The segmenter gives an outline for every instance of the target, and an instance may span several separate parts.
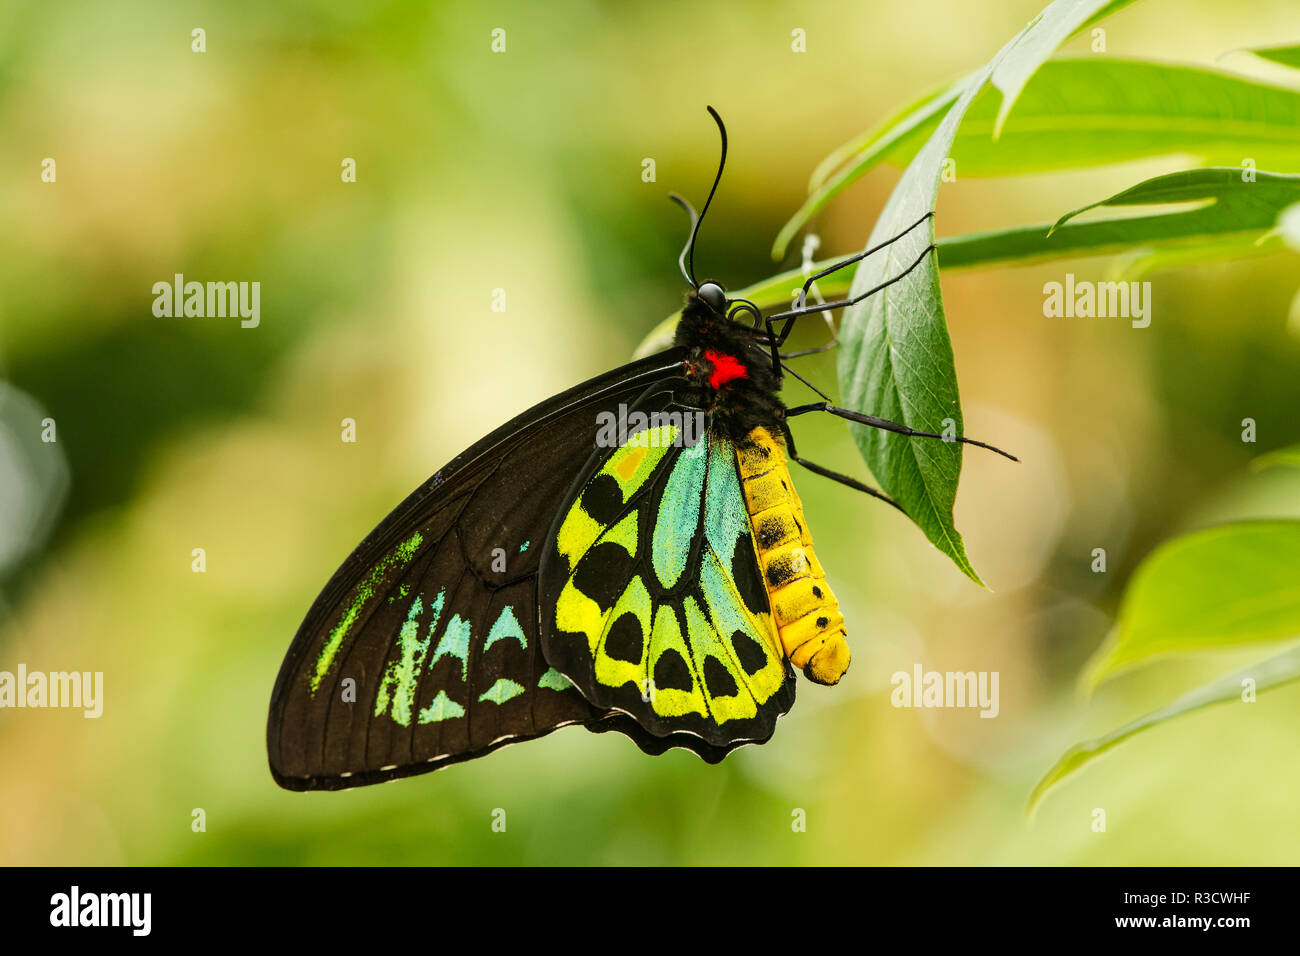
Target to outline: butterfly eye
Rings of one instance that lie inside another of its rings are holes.
[[[726,308],[726,294],[721,285],[715,282],[709,281],[700,285],[697,291],[698,298],[716,313],[720,315],[724,313]]]

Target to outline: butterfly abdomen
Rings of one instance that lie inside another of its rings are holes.
[[[850,657],[842,613],[816,556],[797,493],[787,468],[783,448],[764,427],[751,430],[745,443],[738,446],[738,463],[757,554],[781,642],[792,663],[818,684],[836,684],[848,668]]]

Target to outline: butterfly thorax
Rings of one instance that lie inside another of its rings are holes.
[[[778,396],[782,383],[781,377],[773,371],[770,354],[758,344],[750,328],[715,312],[694,294],[690,292],[677,328],[676,344],[690,350],[683,362],[684,375],[691,386],[688,393],[680,397],[685,403],[704,410],[713,429],[737,444],[743,444],[754,429],[767,426],[779,432],[785,417],[785,408]]]

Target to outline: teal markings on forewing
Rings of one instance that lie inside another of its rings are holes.
[[[467,680],[468,658],[471,626],[470,622],[462,618],[457,614],[453,614],[434,653],[430,666],[434,667],[443,656],[453,656],[461,661],[461,681]]]
[[[527,649],[527,639],[517,618],[514,613],[512,606],[506,605],[492,626],[484,643],[483,652],[485,653],[498,641],[510,638],[516,639],[522,648]]]
[[[521,553],[526,552],[531,543],[531,541],[526,541],[520,546],[519,551]]]
[[[391,718],[403,726],[409,726],[419,677],[434,633],[440,620],[445,598],[445,590],[440,592],[431,604],[432,618],[422,639],[419,635],[420,629],[419,618],[423,610],[422,596],[417,595],[400,630],[397,645],[398,657],[388,663],[376,697],[374,715],[380,716],[391,708]]]
[[[565,691],[575,685],[570,680],[554,668],[549,668],[540,678],[538,684],[538,688],[549,689],[559,692]]]
[[[374,596],[377,589],[389,576],[394,569],[405,567],[423,542],[422,533],[416,532],[383,557],[357,586],[350,597],[347,608],[340,620],[331,631],[317,659],[314,672],[310,681],[310,691],[313,696],[332,665],[340,648],[360,615],[363,608]]]
[[[419,712],[419,723],[424,724],[459,718],[465,716],[465,709],[461,705],[450,699],[444,690],[440,690],[429,706]]]
[[[481,702],[491,701],[499,705],[523,693],[526,689],[516,682],[501,677],[485,692],[477,699]]]
[[[707,455],[682,453],[674,462],[661,502],[653,533],[652,560],[656,576],[663,587],[670,588],[674,586],[685,568],[698,529],[700,508],[707,463]]]

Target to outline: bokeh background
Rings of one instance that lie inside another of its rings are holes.
[[[327,2],[29,2],[0,5],[0,669],[103,670],[106,702],[99,721],[75,711],[0,710],[0,862],[8,864],[592,863],[1293,864],[1300,859],[1300,685],[1264,694],[1254,706],[1211,708],[1142,735],[1053,791],[1031,820],[1022,812],[1031,784],[1067,745],[1152,708],[1238,662],[1221,658],[1153,664],[1082,700],[1076,675],[1109,630],[1128,573],[1162,539],[1229,516],[1300,513],[1295,475],[1248,470],[1255,455],[1298,441],[1299,260],[1292,254],[1156,274],[1153,324],[1043,317],[1042,284],[1067,272],[1104,279],[1104,259],[945,275],[944,290],[970,433],[1018,452],[1024,464],[967,454],[956,517],[990,593],[970,583],[899,514],[809,474],[799,483],[818,548],[849,619],[855,666],[836,689],[800,682],[798,703],[771,741],[710,768],[683,751],[648,759],[624,738],[572,729],[440,773],[346,793],[288,794],[272,784],[263,752],[266,708],[279,662],[308,604],[351,548],[405,494],[485,432],[544,397],[626,360],[642,337],[681,302],[676,260],[686,226],[668,191],[703,200],[718,154],[707,102],[728,121],[732,161],[696,253],[703,270],[735,288],[776,272],[767,250],[824,154],[928,89],[984,62],[1040,8],[1041,0],[711,4]],[[1106,22],[1111,54],[1210,63],[1228,49],[1300,40],[1300,12],[1291,0],[1232,4],[1145,0]],[[1044,220],[1189,161],[1174,157],[1114,169],[945,185],[937,218],[940,235]],[[1001,714],[892,708],[889,676],[918,662],[927,669],[999,671]],[[155,319],[151,286],[180,272],[192,279],[261,281],[261,326],[221,318]],[[860,249],[899,171],[878,168],[816,221],[824,255]],[[823,464],[869,478],[841,422],[800,419],[800,448]],[[815,382],[834,387],[834,358],[804,359]],[[38,441],[43,417],[57,420],[57,443]],[[341,419],[357,420],[358,442],[340,442]],[[1258,421],[1258,443],[1241,442],[1242,418]],[[340,182],[342,158],[356,158],[357,183]],[[57,159],[57,183],[39,181],[45,156]],[[206,29],[207,53],[191,53],[192,28]],[[1106,574],[1089,570],[1095,547],[1108,551]],[[206,549],[207,573],[191,572],[191,550]],[[792,29],[806,30],[807,54],[791,52]],[[507,832],[491,832],[493,809],[507,809]],[[495,27],[507,30],[507,52],[490,52]],[[795,807],[807,811],[807,833],[791,832]],[[656,159],[656,182],[641,181],[643,158]],[[1107,832],[1092,831],[1093,808],[1106,809]],[[202,807],[207,832],[191,832],[191,810]],[[507,290],[507,312],[490,311],[496,288]]]

